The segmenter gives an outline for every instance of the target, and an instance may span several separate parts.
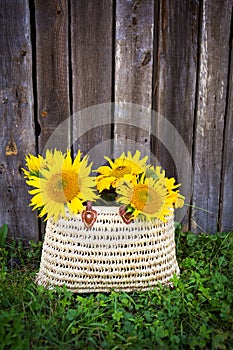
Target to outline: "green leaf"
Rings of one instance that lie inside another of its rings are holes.
[[[0,248],[5,248],[6,244],[6,239],[8,231],[8,226],[7,224],[3,224],[0,229]]]
[[[78,315],[77,310],[73,309],[69,309],[67,312],[66,317],[68,320],[69,321],[73,321],[77,315],[77,313]]]

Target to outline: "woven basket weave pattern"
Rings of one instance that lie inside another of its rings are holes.
[[[47,224],[45,238],[43,246],[40,269],[37,278],[37,283],[48,287],[65,285],[74,292],[107,292],[113,289],[128,291],[150,289],[159,283],[169,284],[174,273],[180,275],[175,253],[174,230],[174,216],[169,217],[165,224],[158,220],[154,222],[136,221],[126,225],[119,216],[117,207],[96,207],[98,214],[97,220],[92,228],[88,230],[85,228],[80,215],[66,219],[60,219],[55,222],[49,220]]]

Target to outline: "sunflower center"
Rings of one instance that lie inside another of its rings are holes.
[[[60,174],[55,174],[51,177],[51,181],[48,184],[48,191],[50,195],[51,198],[55,201],[60,203],[69,202],[79,194],[80,190],[78,184],[78,176],[75,172],[71,171],[64,171]]]
[[[119,166],[113,170],[111,176],[116,177],[114,178],[120,179],[124,177],[124,175],[132,173],[131,172],[131,168],[127,166],[121,165],[123,166]]]
[[[148,214],[153,214],[160,211],[162,208],[164,203],[164,199],[161,196],[159,192],[158,194],[155,188],[149,187],[145,184],[139,184],[134,188],[131,200],[132,205],[136,208],[136,209]]]

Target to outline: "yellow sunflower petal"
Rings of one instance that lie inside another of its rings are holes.
[[[176,198],[175,204],[175,208],[182,208],[184,204],[185,197],[182,195],[178,193],[177,200]]]
[[[114,166],[114,163],[109,157],[105,156],[104,159],[108,161],[111,168]]]
[[[102,177],[98,177],[96,181],[96,186],[98,191],[101,192],[106,189],[109,190],[111,186],[115,179],[114,177],[106,177],[102,175]]]
[[[102,166],[97,169],[93,171],[96,172],[97,172],[103,175],[103,174],[107,176],[111,173],[112,169],[108,166]]]
[[[81,163],[81,156],[82,154],[80,150],[78,150],[78,152],[75,158],[73,163],[73,167],[78,171],[79,168]]]
[[[84,207],[84,206],[82,202],[79,198],[75,197],[70,203],[67,203],[67,205],[70,211],[71,212],[75,214],[76,214],[85,208]]]

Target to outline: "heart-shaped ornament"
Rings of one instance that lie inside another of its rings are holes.
[[[87,205],[86,210],[82,211],[81,218],[82,216],[82,220],[86,228],[89,229],[93,226],[96,221],[97,217],[97,211],[93,210],[90,205]]]
[[[133,220],[132,215],[131,213],[126,211],[126,207],[125,206],[121,206],[119,209],[119,213],[121,217],[126,224],[130,224]]]

